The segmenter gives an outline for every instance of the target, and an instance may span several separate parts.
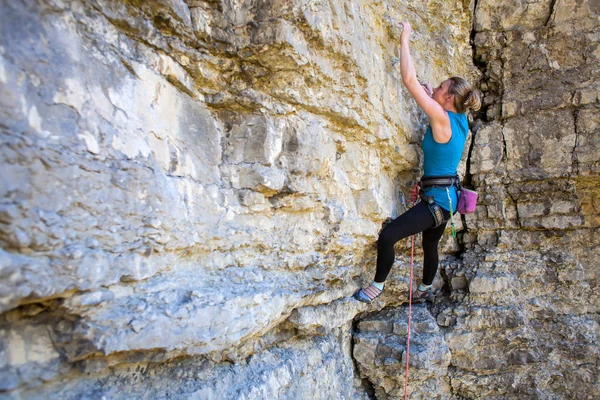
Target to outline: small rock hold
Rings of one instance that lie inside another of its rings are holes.
[[[148,321],[147,321],[135,319],[129,323],[130,328],[135,332],[138,333],[148,324]]]

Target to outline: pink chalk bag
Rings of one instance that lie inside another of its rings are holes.
[[[467,214],[475,212],[478,196],[478,194],[474,191],[466,189],[459,185],[459,198],[457,207],[457,211],[462,214]]]

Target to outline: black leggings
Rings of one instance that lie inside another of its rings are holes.
[[[420,202],[411,208],[387,225],[381,232],[377,243],[378,247],[377,268],[375,278],[375,282],[384,282],[388,275],[395,259],[394,244],[400,240],[423,231],[422,240],[422,245],[424,253],[423,272],[423,284],[428,285],[432,284],[434,278],[438,267],[438,244],[442,236],[447,223],[443,223],[434,229],[435,221],[426,203]],[[442,208],[445,220],[449,219],[450,213]]]

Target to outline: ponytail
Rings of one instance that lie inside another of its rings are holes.
[[[481,107],[482,99],[482,95],[480,91],[474,88],[464,79],[460,77],[453,77],[449,79],[452,83],[449,89],[449,92],[454,95],[454,106],[459,113],[463,113],[469,110],[478,111]]]

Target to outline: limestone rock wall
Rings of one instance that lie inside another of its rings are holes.
[[[7,398],[175,397],[180,398],[393,398],[401,395],[405,307],[408,280],[407,241],[398,245],[399,257],[383,297],[369,307],[347,298],[374,273],[374,243],[383,221],[405,210],[404,194],[420,173],[420,140],[426,121],[403,87],[391,60],[397,56],[398,22],[407,18],[414,26],[413,53],[420,79],[438,83],[452,74],[481,81],[487,105],[473,129],[477,132],[461,170],[483,199],[477,213],[459,222],[459,239],[445,238],[442,248],[448,255],[436,284],[443,295],[435,306],[418,308],[414,317],[419,331],[413,366],[412,396],[454,398],[584,398],[598,394],[598,300],[595,294],[598,239],[598,7],[594,1],[517,3],[425,1],[399,3],[394,1],[116,0],[24,0],[0,4],[0,181],[0,389]]]

